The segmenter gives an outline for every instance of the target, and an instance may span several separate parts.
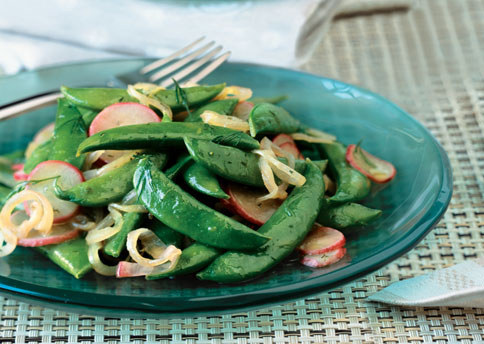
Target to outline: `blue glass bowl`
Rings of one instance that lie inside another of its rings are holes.
[[[383,210],[383,216],[370,226],[345,231],[347,238],[347,255],[339,262],[326,268],[314,269],[301,266],[293,256],[258,279],[243,284],[227,285],[199,281],[190,276],[169,280],[146,281],[142,278],[116,280],[90,273],[81,280],[76,280],[32,249],[17,248],[14,254],[0,260],[0,293],[32,303],[80,312],[116,316],[148,316],[203,315],[257,308],[314,294],[346,283],[387,264],[415,246],[432,228],[443,214],[450,201],[452,189],[452,172],[445,152],[436,140],[418,121],[384,98],[366,90],[334,80],[290,70],[250,64],[226,63],[207,79],[206,83],[225,82],[252,88],[256,96],[290,95],[282,105],[306,124],[334,134],[345,144],[356,143],[363,139],[363,147],[374,154],[393,163],[398,171],[395,179],[383,187],[375,186],[364,204]],[[0,104],[42,92],[58,89],[61,85],[76,86],[105,86],[112,75],[139,69],[147,60],[100,61],[53,67],[0,79]],[[25,146],[39,128],[53,120],[56,108],[51,107],[0,123],[0,149],[2,153]]]

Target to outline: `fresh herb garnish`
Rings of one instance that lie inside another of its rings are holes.
[[[189,109],[188,101],[186,93],[184,89],[180,87],[179,83],[174,79],[172,79],[175,85],[175,92],[176,100],[178,104],[182,104],[185,108],[189,116],[191,113]]]

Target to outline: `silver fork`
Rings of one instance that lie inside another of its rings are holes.
[[[214,40],[199,47],[200,44],[204,41],[205,37],[200,38],[164,58],[155,61],[145,66],[135,73],[134,78],[132,74],[128,77],[131,79],[147,80],[153,83],[158,82],[160,86],[167,88],[174,84],[173,79],[181,84],[186,83],[196,83],[207,76],[228,59],[231,53],[230,51],[219,54],[224,48],[220,45],[213,47],[215,44]],[[0,106],[0,121],[15,117],[40,108],[55,104],[56,100],[63,95],[59,92],[41,93],[40,94]],[[115,76],[116,84],[125,83],[126,78],[123,75]]]

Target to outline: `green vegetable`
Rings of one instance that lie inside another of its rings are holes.
[[[1,209],[1,208],[5,203],[8,197],[12,190],[10,188],[0,185],[0,211]]]
[[[70,102],[75,105],[99,111],[112,104],[122,102],[138,102],[137,99],[130,96],[125,89],[107,88],[70,88],[62,85],[61,91],[65,98]]]
[[[149,211],[154,216],[173,229],[201,243],[216,247],[229,249],[242,250],[258,248],[270,239],[265,236],[261,235],[236,221],[217,212],[193,198],[170,180],[147,159],[142,159],[139,164],[134,176],[134,184],[140,201]]]
[[[121,253],[126,246],[127,236],[132,230],[139,228],[139,224],[141,223],[144,216],[145,215],[141,213],[129,212],[123,214],[123,223],[120,231],[113,236],[107,239],[107,241],[103,249],[104,253],[110,256],[117,258]]]
[[[226,199],[230,198],[222,189],[218,181],[216,176],[209,170],[199,163],[193,163],[185,170],[184,174],[184,178],[187,184],[191,186],[194,190],[212,197]]]
[[[226,146],[222,146],[206,140],[201,140],[185,138],[185,144],[189,152],[195,161],[199,163],[215,174],[219,176],[242,184],[260,187],[264,186],[259,166],[259,156],[250,152],[246,152],[236,148]],[[303,173],[306,167],[306,162],[302,160],[296,160],[296,164],[295,168],[299,173]],[[285,158],[280,160],[286,162]]]
[[[187,168],[192,161],[192,159],[190,155],[184,155],[186,156],[181,156],[176,163],[169,168],[164,172],[167,177],[168,178],[172,180],[173,180],[182,172]]]
[[[259,134],[269,134],[292,133],[304,131],[306,127],[299,121],[293,117],[283,108],[269,103],[261,103],[254,106],[250,113],[249,118],[250,133],[253,137]]]
[[[150,229],[162,240],[164,244],[169,245],[173,245],[180,249],[183,245],[183,241],[184,237],[183,235],[167,226],[155,218],[153,218],[145,223],[145,227]]]
[[[161,123],[151,123],[118,127],[100,132],[86,139],[79,147],[79,153],[81,153],[103,149],[113,149],[117,150],[132,149],[159,149],[183,145],[183,137],[211,140],[222,145],[227,145],[249,150],[256,149],[259,147],[258,141],[252,138],[247,134],[226,128],[207,125],[208,124],[196,123],[163,122]]]
[[[213,111],[219,114],[226,115],[231,115],[234,109],[238,102],[238,99],[223,99],[225,100],[220,100],[209,103],[201,107],[195,111],[189,114],[189,116],[183,121],[188,122],[200,122],[203,120],[199,117],[204,111],[208,110]]]
[[[11,165],[7,164],[0,163],[0,184],[2,184],[9,187],[13,187],[15,186],[17,182],[13,177],[13,172],[14,172],[11,167]]]
[[[225,88],[225,83],[209,86],[196,86],[181,89],[183,93],[177,92],[177,90],[160,90],[154,93],[152,97],[169,106],[175,112],[183,110],[185,106],[193,107],[202,105],[213,98]]]
[[[55,183],[55,193],[58,198],[76,203],[83,206],[95,207],[106,206],[111,203],[119,201],[130,191],[133,189],[133,174],[136,169],[138,161],[144,156],[133,157],[132,160],[118,168],[108,172],[103,175],[91,179],[76,185],[68,190],[63,190]],[[168,159],[165,154],[150,155],[150,157],[158,168],[162,168]]]
[[[54,144],[53,137],[38,146],[34,149],[32,153],[26,161],[24,167],[24,172],[28,174],[40,163],[49,159]]]
[[[58,160],[67,162],[78,168],[82,167],[85,157],[84,155],[76,156],[77,149],[79,145],[87,136],[84,122],[80,113],[77,108],[64,99],[58,99],[58,105],[54,131],[53,138],[53,143],[49,157],[49,160]]]
[[[343,229],[348,227],[363,226],[368,224],[376,219],[381,215],[382,211],[377,209],[372,209],[356,203],[348,203],[339,205],[332,207],[323,207],[318,216],[316,221],[322,225],[338,229]]]
[[[318,144],[322,154],[327,156],[329,164],[330,170],[336,179],[337,185],[336,194],[329,198],[330,203],[339,203],[354,202],[362,199],[369,194],[371,184],[367,177],[351,167],[346,161],[346,148],[342,143],[334,142],[331,144]]]
[[[90,125],[94,119],[99,113],[99,111],[79,106],[77,108],[80,113],[87,129]]]
[[[88,258],[88,245],[83,237],[71,240],[59,244],[49,245],[37,247],[38,250],[45,255],[56,264],[73,276],[78,279],[83,276],[92,269],[91,265]]]
[[[146,278],[147,280],[151,280],[175,276],[187,274],[191,273],[196,272],[203,268],[212,262],[216,257],[220,255],[221,251],[217,249],[198,243],[193,243],[192,245],[182,251],[182,253],[177,264],[173,270],[159,274],[147,275]]]
[[[324,182],[322,174],[318,167],[309,162],[305,176],[307,181],[303,186],[295,188],[288,197],[266,223],[259,229],[259,233],[273,238],[254,253],[248,253],[229,251],[218,257],[204,270],[196,275],[203,280],[210,280],[218,282],[241,282],[258,276],[272,268],[290,254],[300,243],[310,230],[321,208],[324,190]]]

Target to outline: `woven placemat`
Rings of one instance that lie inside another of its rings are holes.
[[[252,312],[209,317],[156,320],[140,320],[109,318],[71,314],[0,298],[0,342],[5,343],[199,343],[454,343],[484,343],[484,309],[442,308],[404,308],[364,302],[366,297],[395,281],[422,274],[469,259],[484,256],[484,106],[484,2],[480,0],[423,0],[409,13],[383,13],[339,19],[332,26],[328,35],[304,69],[366,87],[391,99],[424,123],[442,144],[449,155],[454,171],[454,195],[449,209],[435,230],[412,251],[384,268],[357,281],[315,297]]]

